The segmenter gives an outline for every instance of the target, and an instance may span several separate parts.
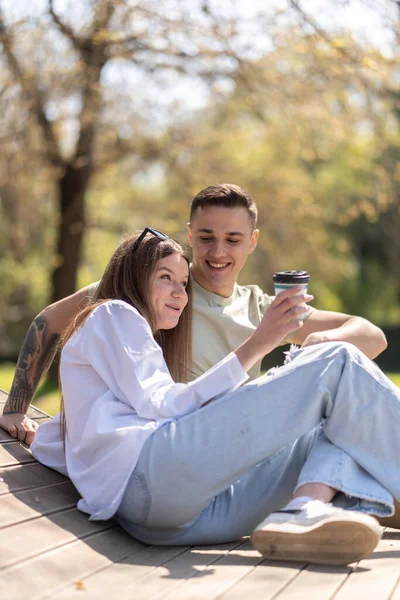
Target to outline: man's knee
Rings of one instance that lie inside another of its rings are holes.
[[[361,353],[356,346],[348,342],[342,341],[329,341],[302,348],[300,350],[302,354],[304,353],[319,356],[333,357],[336,355],[351,356],[355,356]]]

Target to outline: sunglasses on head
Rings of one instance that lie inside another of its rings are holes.
[[[151,233],[153,235],[157,237],[161,240],[165,240],[169,238],[168,237],[167,235],[155,229],[149,227],[145,227],[145,228],[137,239],[134,244],[133,249],[136,250],[147,234],[147,233]]]

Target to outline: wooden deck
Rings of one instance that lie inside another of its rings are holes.
[[[69,480],[35,461],[27,447],[11,438],[0,429],[0,598],[9,600],[36,599],[97,599],[108,598],[147,600],[156,599],[193,600],[222,598],[226,600],[252,599],[307,600],[315,598],[319,600],[400,600],[400,532],[386,528],[378,548],[370,558],[348,567],[308,566],[304,564],[265,561],[251,546],[247,538],[232,544],[207,547],[161,547],[147,546],[131,538],[112,521],[92,523],[75,508],[78,494]],[[40,421],[49,417],[33,407],[28,415]],[[6,399],[6,393],[0,390],[0,412]]]

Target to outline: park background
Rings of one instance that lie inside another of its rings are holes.
[[[400,2],[393,0],[162,0],[19,0],[0,0],[0,387],[9,389],[16,357],[31,320],[45,306],[98,279],[111,254],[124,235],[149,224],[185,241],[190,200],[202,187],[221,182],[237,183],[254,196],[259,208],[260,242],[239,280],[243,283],[256,283],[272,294],[272,273],[286,268],[305,269],[312,275],[310,287],[317,307],[362,315],[383,327],[390,345],[377,362],[399,383],[400,325]],[[36,403],[53,413],[58,402],[54,384],[46,382]]]

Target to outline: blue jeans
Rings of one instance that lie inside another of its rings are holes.
[[[296,488],[307,483],[323,483],[339,490],[334,503],[350,509],[388,517],[394,512],[393,497],[400,499],[400,390],[386,378],[379,368],[352,345],[345,343],[326,343],[293,351],[291,361],[233,392],[215,400],[200,410],[165,424],[148,439],[129,482],[116,518],[127,531],[144,542],[163,545],[224,543],[248,535],[264,517],[286,504]]]

